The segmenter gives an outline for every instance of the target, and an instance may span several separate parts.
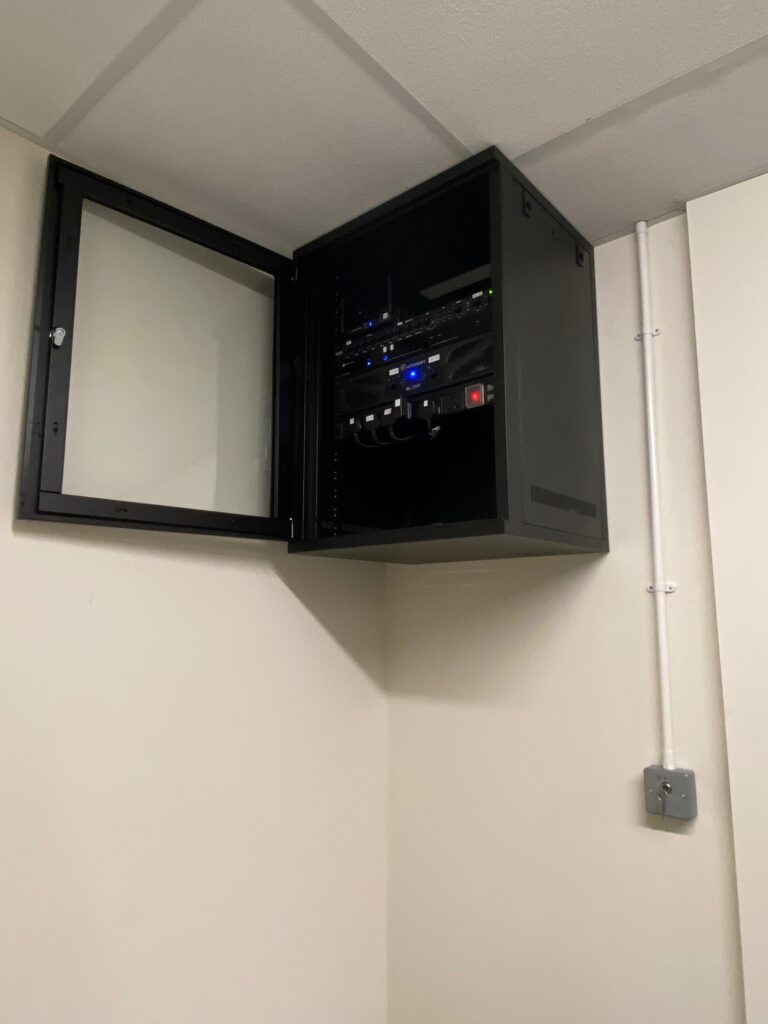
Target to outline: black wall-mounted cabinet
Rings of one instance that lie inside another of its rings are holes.
[[[287,539],[293,552],[396,562],[420,562],[608,550],[592,249],[500,153],[490,149],[319,239],[288,259],[61,161],[50,161],[22,477],[20,517]],[[180,282],[167,315],[153,294],[159,279]],[[261,323],[260,357],[248,352],[248,316]],[[107,242],[120,252],[110,273]],[[199,299],[210,284],[212,301]]]

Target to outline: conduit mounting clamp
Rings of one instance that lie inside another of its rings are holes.
[[[677,585],[672,582],[662,582],[664,583],[650,584],[646,588],[648,592],[653,594],[658,592],[670,594],[675,592],[677,589]]]

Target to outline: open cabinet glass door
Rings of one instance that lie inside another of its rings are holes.
[[[291,468],[293,409],[285,311],[293,264],[288,259],[174,209],[60,161],[50,162],[24,460],[20,514],[25,518],[66,519],[153,528],[284,538],[291,536]]]

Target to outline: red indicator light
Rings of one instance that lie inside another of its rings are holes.
[[[484,389],[483,385],[475,385],[465,388],[465,404],[467,408],[477,407],[483,405],[485,400]]]

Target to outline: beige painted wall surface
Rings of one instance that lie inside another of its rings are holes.
[[[766,647],[766,622],[768,618],[768,555],[761,539],[763,514],[768,504],[768,174],[690,203],[688,208],[709,511],[732,796],[747,1009],[749,1024],[763,1024],[768,1018],[768,881],[768,750],[766,740],[768,721],[768,651]]]
[[[12,523],[46,153],[0,131],[0,794],[0,1023],[8,1024],[385,1024],[386,699],[382,692],[382,579],[380,567],[287,557],[279,545],[90,528]]]
[[[658,760],[659,741],[650,576],[641,374],[634,241],[627,237],[596,250],[611,550],[607,555],[389,569],[393,661],[390,955],[391,1024],[646,1024],[655,1019],[683,1024],[738,1024],[743,1014],[727,782],[705,499],[685,220],[681,216],[651,229],[657,320],[663,329],[658,358],[663,484],[669,576],[680,586],[669,607],[680,763],[697,770],[701,813],[696,823],[665,829],[643,815],[642,767]]]

